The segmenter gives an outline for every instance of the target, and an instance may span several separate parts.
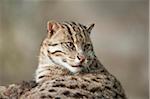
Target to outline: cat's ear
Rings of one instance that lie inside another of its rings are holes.
[[[90,25],[87,29],[87,30],[90,35],[92,28],[93,30],[93,28],[95,24],[94,23]]]
[[[53,21],[48,21],[47,24],[47,28],[48,36],[50,37],[55,33],[53,32],[57,32],[55,31],[59,28],[59,24],[57,22]]]

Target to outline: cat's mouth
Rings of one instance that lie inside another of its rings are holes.
[[[72,67],[83,67],[83,65],[72,65]]]

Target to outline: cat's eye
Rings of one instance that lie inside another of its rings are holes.
[[[75,48],[75,47],[73,43],[71,42],[67,42],[66,44],[69,49],[70,47],[73,51]]]

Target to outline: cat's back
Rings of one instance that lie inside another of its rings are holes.
[[[34,88],[30,91],[21,96],[21,99],[47,99],[51,98],[58,99],[78,99],[76,98],[85,99],[126,99],[126,97],[124,93],[124,91],[120,83],[114,76],[110,74],[106,71],[102,71],[101,73],[93,73],[85,74],[73,75],[69,75],[61,76],[52,80],[46,81],[44,83],[40,84]]]

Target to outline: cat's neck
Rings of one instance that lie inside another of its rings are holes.
[[[67,75],[69,71],[66,69],[65,69],[51,61],[51,60],[47,58],[49,57],[40,56],[39,58],[39,62],[38,67],[36,71],[35,78],[36,82],[42,82],[48,79],[52,79],[58,77],[62,75]],[[39,78],[42,78],[45,77],[44,80]]]

